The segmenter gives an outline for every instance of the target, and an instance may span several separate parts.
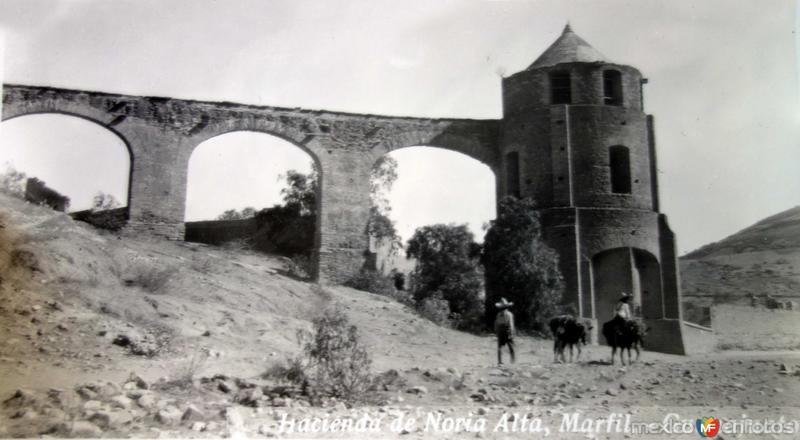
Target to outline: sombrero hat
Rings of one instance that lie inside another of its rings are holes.
[[[503,309],[508,308],[513,306],[513,302],[508,302],[505,298],[501,298],[500,302],[495,303],[495,307],[499,309]]]

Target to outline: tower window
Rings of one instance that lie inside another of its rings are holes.
[[[571,104],[571,81],[570,72],[558,71],[556,72],[551,72],[549,76],[551,93],[551,104]]]
[[[611,187],[611,193],[627,194],[631,194],[631,177],[629,149],[623,146],[612,146],[609,150],[609,160]]]
[[[614,70],[603,71],[603,80],[604,102],[607,105],[613,105],[618,106],[622,105],[622,91],[621,72]]]
[[[520,196],[520,186],[519,153],[515,152],[506,153],[506,166],[507,188],[507,194],[519,198]]]

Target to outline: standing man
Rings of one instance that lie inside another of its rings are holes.
[[[504,345],[507,345],[510,353],[511,363],[515,362],[514,342],[513,339],[515,332],[513,313],[508,309],[513,306],[513,303],[508,302],[505,298],[501,298],[500,302],[495,303],[495,306],[498,310],[494,324],[494,327],[498,343],[497,350],[498,364],[503,365],[501,349]]]

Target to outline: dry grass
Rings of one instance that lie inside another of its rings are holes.
[[[187,389],[192,387],[195,379],[197,378],[199,373],[204,367],[209,357],[208,350],[198,349],[187,359],[178,365],[169,379],[158,387],[162,389]]]
[[[127,273],[124,277],[124,284],[130,286],[137,286],[150,293],[154,294],[163,293],[163,292],[171,279],[177,271],[176,267],[166,266],[160,266],[154,262],[140,260],[135,262],[127,269]]]
[[[14,285],[18,287],[30,278],[30,274],[34,271],[40,270],[39,262],[36,254],[31,251],[21,247],[24,241],[24,235],[20,233],[7,222],[6,216],[0,213],[0,288],[7,287]]]

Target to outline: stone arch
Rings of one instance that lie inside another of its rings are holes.
[[[320,245],[320,241],[322,206],[322,190],[323,170],[321,162],[317,154],[306,146],[297,142],[292,136],[288,136],[282,132],[263,129],[242,129],[232,128],[221,131],[211,131],[205,132],[201,135],[193,137],[191,147],[187,149],[184,160],[182,162],[186,169],[186,180],[185,184],[187,189],[185,193],[188,196],[189,175],[188,170],[191,158],[200,146],[205,143],[223,136],[238,133],[248,133],[262,135],[265,137],[277,139],[288,144],[302,152],[311,160],[313,166],[317,173],[318,183],[317,187],[315,217],[314,223],[313,252],[312,256],[314,260],[318,259]],[[188,201],[184,199],[184,204]]]
[[[259,123],[254,120],[241,122],[237,120],[232,124],[227,121],[211,125],[192,137],[191,147],[186,156],[187,160],[199,145],[214,138],[237,132],[248,132],[264,134],[277,138],[292,144],[303,151],[311,157],[316,167],[321,170],[321,163],[318,154],[308,146],[311,137],[296,128],[288,127],[282,127],[272,124]]]
[[[126,208],[129,209],[131,204],[133,171],[136,158],[132,144],[124,134],[117,130],[112,126],[103,122],[95,116],[79,112],[56,110],[47,107],[39,108],[35,106],[32,108],[27,108],[24,110],[17,109],[12,107],[13,111],[7,113],[4,107],[2,122],[4,123],[13,120],[23,118],[28,116],[45,115],[49,115],[64,116],[90,122],[95,125],[116,136],[122,143],[125,147],[129,161],[126,181],[127,189],[127,193]]]
[[[426,146],[439,148],[463,154],[472,158],[490,167],[497,177],[498,154],[495,149],[477,136],[470,136],[444,129],[414,129],[410,130],[404,130],[400,133],[387,139],[377,148],[375,160],[388,153],[399,149],[418,146]]]
[[[638,316],[650,319],[659,319],[663,317],[663,310],[661,268],[660,263],[656,256],[643,249],[628,247],[620,247],[602,251],[593,255],[591,259],[592,286],[594,310],[594,317],[603,323],[615,315],[615,306],[622,292],[632,294],[634,306],[631,310]]]
[[[254,127],[249,129],[249,123],[241,128],[231,128],[219,131],[213,130],[203,131],[202,134],[192,137],[191,147],[186,151],[185,158],[187,165],[189,159],[197,148],[201,144],[210,140],[227,134],[245,132],[262,134],[274,137],[287,142],[300,149],[310,157],[319,174],[319,178],[322,179],[322,163],[318,155],[315,151],[308,147],[308,136],[304,135],[299,131],[289,130],[274,130]]]
[[[320,194],[324,177],[323,165],[318,154],[307,145],[308,141],[298,141],[302,132],[290,129],[288,130],[274,130],[262,127],[260,128],[251,124],[242,124],[242,128],[235,128],[229,127],[223,130],[213,130],[214,126],[210,126],[210,130],[201,132],[203,133],[193,137],[190,148],[186,152],[182,162],[188,170],[188,162],[195,150],[203,143],[218,137],[233,133],[242,132],[246,132],[262,134],[274,137],[291,144],[307,154],[311,159],[318,174],[317,215],[319,222],[321,195]],[[303,139],[308,138],[305,135]]]
[[[492,208],[496,214],[496,206],[499,187],[499,177],[496,169],[495,169],[485,162],[477,159],[474,156],[454,148],[447,148],[437,145],[412,145],[400,146],[389,151],[382,155],[373,158],[370,169],[374,169],[380,159],[391,154],[416,149],[423,151],[435,151],[444,152],[448,155],[457,156],[463,160],[481,168],[488,169],[491,175],[491,188],[488,188],[492,191],[494,198],[494,202]],[[437,166],[436,171],[440,169],[447,173],[446,165]],[[411,237],[405,235],[402,237],[406,240]],[[481,236],[476,236],[476,239],[480,240]],[[480,189],[487,186],[481,185]],[[451,221],[454,219],[450,219],[446,221]],[[493,217],[486,220],[494,219]],[[402,171],[400,177],[402,179]],[[393,212],[398,212],[394,209]]]

